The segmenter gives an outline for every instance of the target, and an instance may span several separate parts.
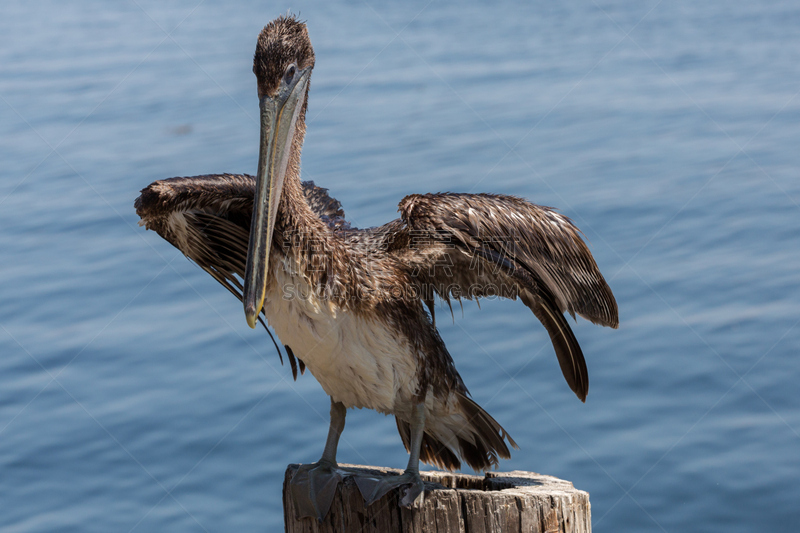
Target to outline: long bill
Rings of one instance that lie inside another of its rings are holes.
[[[298,73],[293,84],[283,84],[277,95],[260,97],[260,145],[255,194],[244,283],[243,302],[248,325],[252,328],[256,328],[257,318],[263,307],[268,277],[269,256],[278,208],[280,201],[297,120],[303,105],[310,69]]]

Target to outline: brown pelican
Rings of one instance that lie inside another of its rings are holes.
[[[399,434],[410,455],[404,474],[383,478],[355,477],[368,504],[393,488],[409,485],[400,503],[409,507],[424,490],[418,468],[419,460],[453,471],[464,462],[477,471],[492,468],[517,445],[501,425],[472,400],[435,326],[434,297],[447,301],[495,296],[521,300],[547,328],[567,384],[583,402],[588,391],[588,373],[582,352],[563,313],[580,315],[599,325],[618,327],[617,303],[576,227],[564,215],[513,196],[443,193],[405,196],[399,203],[399,218],[375,229],[354,229],[346,223],[339,203],[313,184],[300,182],[300,155],[304,137],[310,75],[316,59],[304,24],[293,17],[278,17],[260,32],[254,58],[261,122],[257,176],[223,174],[161,180],[146,187],[134,204],[144,226],[157,232],[242,300],[249,326],[266,319],[285,346],[296,378],[295,359],[313,374],[331,399],[330,431],[320,461],[300,468],[291,485],[303,516],[325,517],[341,476],[351,474],[336,464],[336,451],[348,408],[367,408],[395,416]]]

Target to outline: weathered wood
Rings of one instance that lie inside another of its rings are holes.
[[[288,485],[298,466],[293,464],[287,467],[283,489],[284,519],[286,533],[558,533],[591,533],[591,517],[588,492],[575,489],[572,483],[550,476],[520,471],[487,473],[485,477],[441,472],[420,472],[426,485],[425,497],[421,508],[407,509],[399,507],[399,490],[392,491],[367,508],[355,483],[350,477],[340,485],[328,515],[322,523],[313,518],[295,519],[295,508]],[[352,465],[341,465],[371,473],[397,474],[402,472],[393,469]]]

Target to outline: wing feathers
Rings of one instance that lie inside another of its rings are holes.
[[[534,297],[528,293],[521,293],[521,299],[526,306],[530,308],[546,329],[550,337],[563,375],[571,389],[584,403],[588,393],[589,382],[587,366],[579,344],[563,314],[557,310],[551,301],[545,301]]]
[[[141,218],[140,224],[155,231],[203,269],[241,301],[243,288],[241,282],[245,269],[256,178],[248,175],[223,174],[158,180],[142,190],[134,205]],[[327,189],[316,187],[313,182],[302,182],[303,191],[313,211],[332,227],[339,227],[346,224],[340,202],[328,195]],[[306,368],[302,360],[296,358],[287,345],[286,349],[295,380],[298,362],[301,375]],[[283,358],[280,350],[261,314],[258,318],[270,336],[282,362]]]
[[[581,349],[563,313],[578,314],[595,323],[616,328],[618,324],[617,303],[578,230],[569,219],[548,208],[534,205],[520,198],[498,195],[445,193],[408,196],[401,201],[399,211],[409,234],[403,249],[397,251],[399,258],[415,272],[422,294],[429,294],[429,287],[449,303],[450,298],[500,296],[515,299],[519,297],[531,310],[548,331],[563,374],[571,389],[583,402],[588,392],[588,372]],[[441,265],[450,265],[449,271]]]
[[[481,248],[493,250],[501,257],[510,259],[518,268],[524,268],[549,289],[560,311],[578,314],[595,323],[612,327],[618,327],[618,312],[614,297],[598,268],[579,231],[568,218],[548,208],[532,204],[520,198],[501,195],[440,193],[442,194],[410,195],[402,200],[399,207],[402,219],[419,242],[421,234],[448,247],[459,247],[469,255]]]

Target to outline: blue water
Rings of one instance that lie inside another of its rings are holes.
[[[405,193],[448,190],[512,193],[559,208],[582,228],[619,302],[621,327],[616,331],[579,321],[575,327],[592,375],[587,404],[579,403],[562,379],[546,333],[522,304],[504,301],[466,304],[453,325],[440,310],[441,331],[474,398],[502,423],[522,447],[500,468],[533,470],[566,478],[591,494],[594,531],[796,531],[800,518],[800,326],[800,133],[800,6],[794,2],[587,1],[489,6],[476,3],[255,2],[234,6],[218,1],[38,2],[4,0],[0,13],[0,531],[274,531],[282,527],[280,492],[285,464],[317,460],[327,431],[328,400],[310,375],[293,382],[288,367],[281,367],[266,334],[247,328],[240,303],[154,233],[138,227],[132,204],[140,189],[158,178],[217,172],[255,172],[258,133],[256,91],[251,65],[256,35],[266,22],[290,8],[307,20],[316,52],[302,173],[333,191],[357,226],[389,221]],[[350,412],[340,451],[340,461],[403,467],[407,458],[391,419],[366,411]]]

